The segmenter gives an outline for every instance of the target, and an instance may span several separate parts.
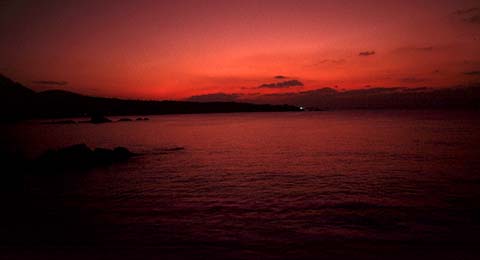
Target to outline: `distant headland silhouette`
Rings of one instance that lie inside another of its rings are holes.
[[[247,94],[233,94],[217,93],[191,97],[184,101],[166,101],[136,100],[88,96],[62,90],[51,90],[40,92],[36,92],[0,74],[0,122],[6,122],[34,118],[57,118],[90,117],[93,123],[103,122],[107,120],[105,116],[149,115],[168,114],[226,113],[235,112],[270,112],[311,110],[312,111],[336,109],[469,109],[478,110],[480,106],[480,84],[442,88],[420,88],[384,87],[370,88],[355,90],[340,91],[330,88],[323,88],[307,91],[287,93],[256,95],[252,97]],[[69,123],[70,121],[57,121],[61,123]],[[130,121],[125,118],[120,121]]]
[[[472,84],[447,87],[418,87],[414,88],[402,87],[366,87],[362,89],[340,90],[328,87],[305,91],[281,93],[252,95],[241,93],[213,93],[204,95],[192,96],[188,101],[203,102],[223,101],[238,102],[246,102],[260,104],[288,104],[297,106],[301,106],[310,111],[348,109],[459,109],[478,110],[480,107],[480,83],[472,83]]]
[[[51,90],[40,92],[36,92],[0,74],[0,95],[1,99],[0,106],[0,121],[14,121],[23,119],[38,118],[60,118],[93,116],[140,115],[173,114],[220,113],[243,112],[261,112],[302,111],[299,107],[287,105],[279,105],[257,104],[233,102],[209,102],[205,103],[186,101],[159,101],[131,100],[88,96],[61,90]]]

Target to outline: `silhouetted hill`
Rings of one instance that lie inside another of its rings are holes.
[[[0,80],[0,92],[1,96],[0,109],[0,121],[5,121],[39,117],[48,118],[74,117],[87,116],[94,114],[102,114],[107,116],[114,115],[141,115],[164,114],[197,113],[214,113],[247,112],[290,111],[299,111],[298,107],[283,105],[271,105],[255,104],[232,102],[215,102],[203,103],[183,101],[158,101],[128,100],[113,98],[107,98],[87,96],[71,92],[60,90],[50,90],[37,93],[1,75]]]
[[[34,91],[27,88],[18,83],[17,83],[2,75],[0,75],[0,116],[2,121],[7,121],[25,118],[29,116],[31,112],[29,106],[35,103],[36,96]]]
[[[0,86],[2,86],[0,89],[0,94],[4,97],[17,97],[17,98],[25,96],[33,95],[35,93],[32,89],[27,88],[20,84],[15,82],[8,78],[2,75],[0,75]]]
[[[269,98],[259,98],[256,102],[266,102],[272,104],[279,102],[285,102],[293,105],[312,106],[327,109],[476,109],[480,108],[480,87],[476,86],[457,86],[446,88],[418,88],[414,89],[399,87],[381,87],[357,90],[339,91],[332,89],[324,89],[267,97]]]
[[[417,88],[393,87],[380,87],[341,91],[331,88],[321,88],[314,90],[287,93],[265,94],[257,94],[253,95],[237,93],[230,94],[222,93],[218,93],[191,97],[190,100],[194,100],[206,102],[211,102],[220,98],[223,99],[228,98],[233,101],[239,101],[255,103],[282,104],[287,104],[319,109],[480,109],[480,83],[467,86],[456,86],[445,88],[429,88],[425,87]]]

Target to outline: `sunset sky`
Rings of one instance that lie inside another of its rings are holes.
[[[195,95],[214,93],[265,93],[302,91],[335,86],[339,89],[351,89],[372,86],[440,87],[480,82],[480,4],[478,0],[430,1],[247,1],[0,1],[0,73],[37,90],[57,88],[92,95],[149,99],[180,99]]]

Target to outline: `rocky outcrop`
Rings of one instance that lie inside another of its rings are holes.
[[[113,149],[97,148],[93,150],[84,144],[78,144],[56,150],[50,150],[39,157],[36,161],[36,165],[43,170],[69,170],[86,169],[104,165],[108,165],[117,162],[125,161],[136,155],[123,147],[117,147]]]
[[[90,121],[88,122],[95,124],[105,123],[112,122],[111,120],[102,115],[98,114],[94,114],[93,116],[92,114]]]
[[[57,121],[51,121],[43,123],[44,124],[77,124],[77,122],[73,120],[59,120]]]

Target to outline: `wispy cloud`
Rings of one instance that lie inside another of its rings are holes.
[[[458,16],[462,20],[469,23],[480,24],[480,8],[476,7],[472,7],[472,8],[461,9],[454,12],[454,15]]]
[[[286,81],[275,83],[262,84],[256,88],[287,88],[292,87],[303,86],[305,85],[301,82],[297,80],[289,80],[287,81]]]
[[[31,82],[35,84],[48,85],[63,86],[68,84],[68,82],[64,81],[59,81],[45,80],[41,80],[39,81],[33,81]]]
[[[374,51],[362,51],[364,52],[360,52],[359,55],[360,56],[369,56],[374,55],[377,53]]]
[[[318,60],[317,64],[340,64],[346,62],[346,60],[344,59],[324,59],[319,61]]]
[[[323,59],[315,61],[311,64],[307,65],[305,65],[306,68],[315,67],[323,67],[334,66],[338,66],[343,64],[347,62],[346,61],[345,59]]]
[[[424,78],[412,77],[404,77],[406,78],[402,78],[401,77],[400,82],[405,83],[419,83],[427,81],[428,80]]]
[[[476,7],[474,7],[472,8],[461,9],[454,12],[456,13],[454,14],[461,15],[473,13],[477,13],[476,12],[480,11],[480,9]]]
[[[473,76],[477,76],[480,75],[480,71],[467,71],[469,72],[464,72],[465,75]]]
[[[238,101],[238,100],[241,96],[241,94],[233,93],[234,94],[218,93],[210,93],[212,94],[199,95],[193,96],[187,99],[187,101],[200,102],[233,102]]]
[[[405,46],[407,47],[402,47],[394,50],[394,52],[400,53],[405,52],[430,52],[434,50],[434,47],[432,46]]]

